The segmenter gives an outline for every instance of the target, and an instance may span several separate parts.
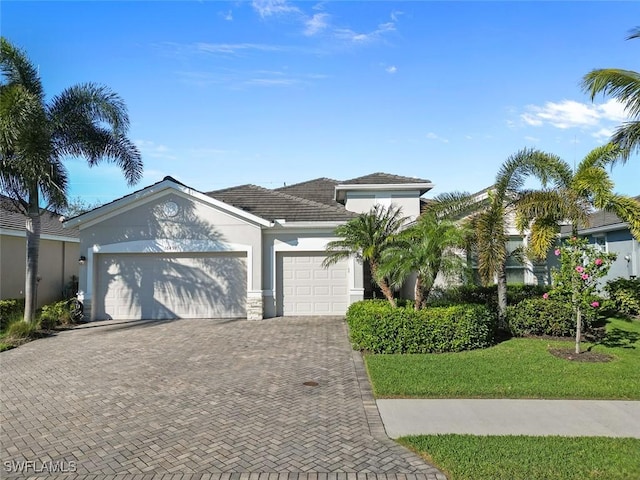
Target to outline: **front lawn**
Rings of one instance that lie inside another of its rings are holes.
[[[455,353],[398,355],[365,355],[365,360],[375,394],[379,398],[535,398],[558,399],[640,399],[640,321],[631,321],[611,319],[607,326],[607,335],[602,343],[594,346],[592,351],[612,355],[614,360],[604,363],[593,363],[570,361],[555,357],[548,352],[549,348],[574,348],[571,341],[551,341],[543,339],[514,338],[487,349]],[[586,350],[591,345],[583,343],[582,348]]]
[[[578,437],[483,436],[461,435],[430,435],[400,438],[399,442],[417,451],[430,462],[445,472],[450,480],[585,480],[589,479],[612,480],[640,479],[640,463],[637,456],[640,451],[640,439],[592,437]]]

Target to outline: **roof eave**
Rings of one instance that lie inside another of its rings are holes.
[[[345,199],[345,191],[370,191],[375,190],[384,191],[395,190],[393,191],[404,190],[417,190],[420,192],[420,196],[424,194],[433,188],[436,184],[429,182],[421,182],[417,183],[408,183],[386,184],[339,184],[335,186],[335,198],[337,202]]]

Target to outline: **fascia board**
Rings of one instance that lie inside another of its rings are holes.
[[[204,203],[226,212],[231,215],[245,219],[251,223],[265,227],[272,226],[271,222],[255,215],[249,213],[208,196],[190,188],[175,183],[169,180],[165,180],[159,183],[142,190],[138,193],[132,194],[79,216],[73,218],[64,222],[62,227],[66,228],[77,226],[82,229],[94,225],[123,212],[136,207],[147,202],[164,195],[167,190],[172,190],[187,197],[195,198]]]

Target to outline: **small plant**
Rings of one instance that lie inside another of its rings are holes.
[[[8,299],[6,300],[0,300],[0,331],[4,331],[9,324],[15,319],[22,316],[24,311],[24,299]]]
[[[581,330],[585,313],[600,307],[601,303],[597,296],[598,280],[606,275],[612,262],[617,258],[615,254],[600,252],[596,246],[589,244],[586,238],[571,237],[562,245],[555,249],[554,254],[560,259],[560,266],[552,271],[553,287],[550,292],[544,294],[543,299],[556,299],[570,303],[574,311],[576,328],[575,333],[575,352],[580,353]]]
[[[5,336],[7,340],[12,341],[27,339],[33,337],[39,328],[39,326],[37,323],[29,322],[25,322],[21,319],[19,319],[10,323],[7,327]]]
[[[40,322],[43,329],[51,329],[59,325],[68,325],[74,323],[74,319],[71,311],[72,305],[72,301],[67,300],[63,300],[47,305],[43,306],[40,318]]]
[[[619,278],[610,281],[605,285],[604,290],[608,293],[610,302],[615,310],[625,315],[634,316],[640,315],[640,279],[629,279]]]

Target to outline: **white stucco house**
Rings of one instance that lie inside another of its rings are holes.
[[[362,265],[353,258],[327,268],[321,267],[327,242],[335,239],[333,232],[336,227],[377,204],[401,206],[404,215],[414,219],[419,216],[423,195],[434,186],[429,180],[377,173],[344,181],[321,178],[276,189],[245,185],[205,193],[197,191],[170,177],[84,214],[66,221],[65,228],[79,228],[81,264],[79,275],[86,316],[91,320],[116,319],[213,318],[239,317],[253,319],[293,315],[343,315],[349,304],[364,298],[366,284]]]

